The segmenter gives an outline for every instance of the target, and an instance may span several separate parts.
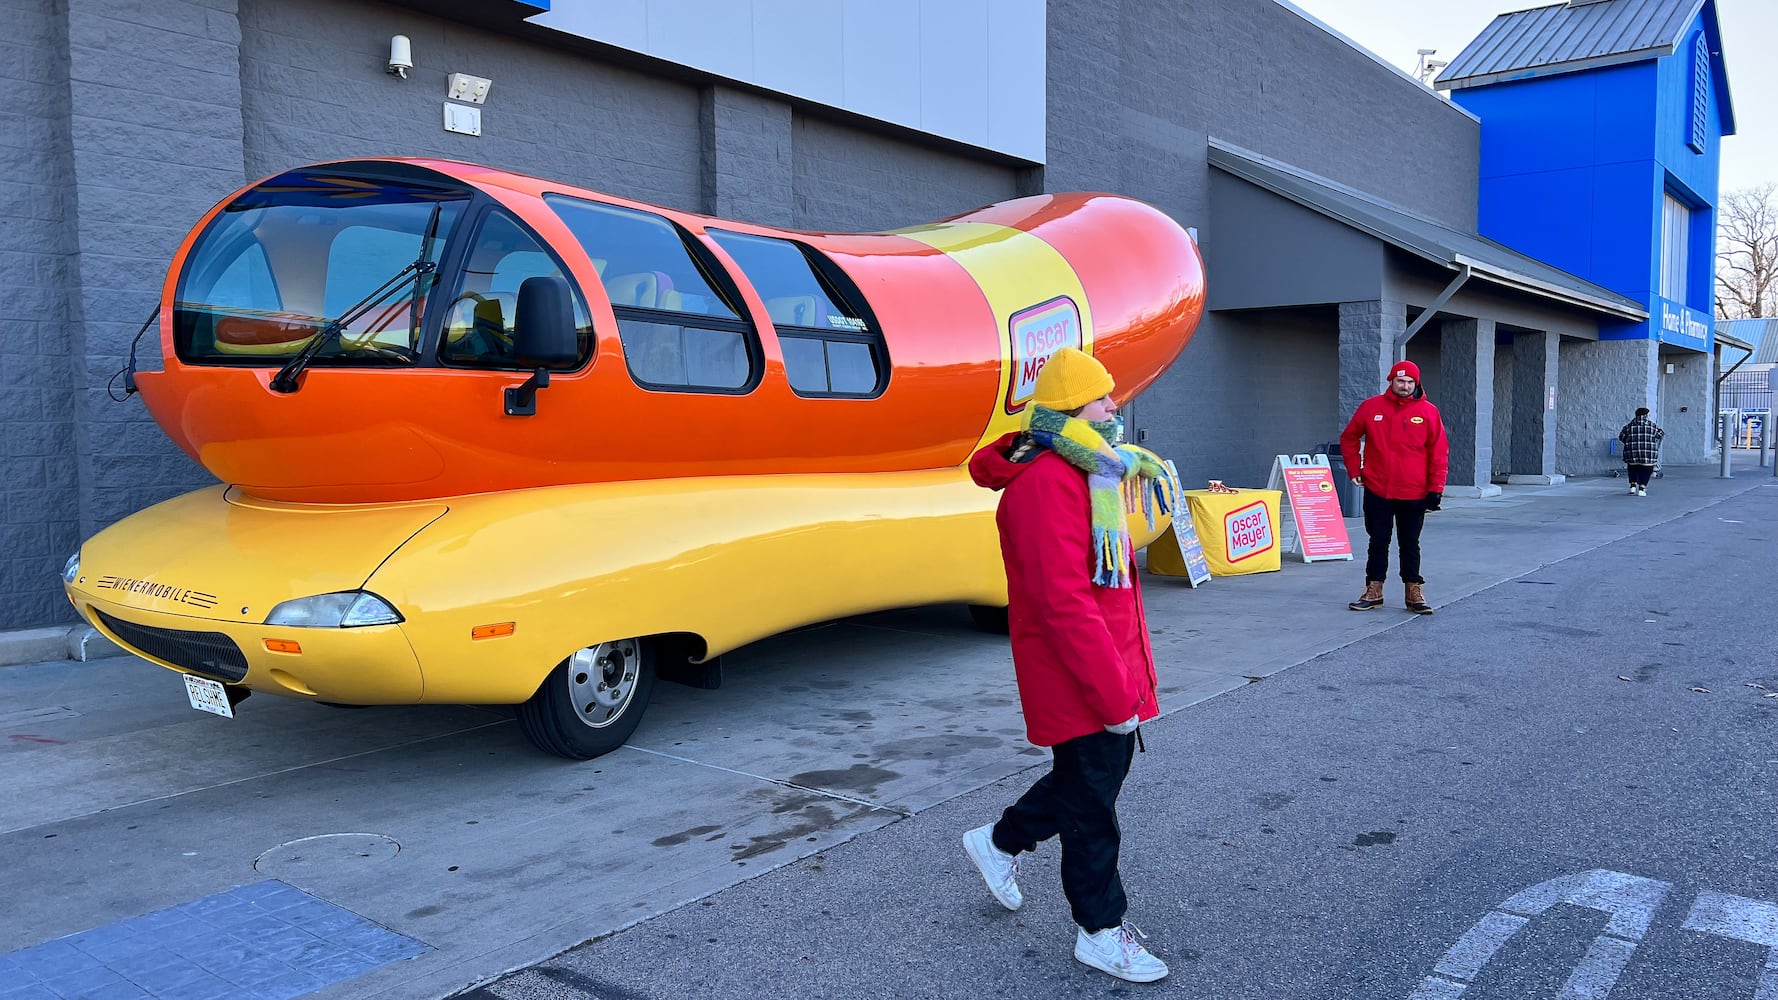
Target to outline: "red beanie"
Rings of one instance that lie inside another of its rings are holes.
[[[1421,380],[1419,368],[1413,362],[1403,360],[1394,364],[1388,373],[1388,381],[1404,375],[1414,380],[1417,385]]]

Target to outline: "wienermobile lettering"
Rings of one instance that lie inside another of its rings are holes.
[[[201,220],[176,253],[163,293],[158,358],[133,377],[167,436],[224,483],[148,508],[89,539],[65,572],[68,597],[94,626],[152,662],[242,689],[345,704],[514,703],[527,736],[549,753],[588,758],[621,746],[642,715],[659,665],[697,663],[786,628],[870,610],[952,601],[988,610],[1006,603],[989,493],[972,486],[962,465],[977,446],[1019,426],[1043,361],[1063,345],[1091,350],[1116,376],[1120,400],[1142,391],[1181,353],[1203,311],[1203,266],[1193,241],[1171,218],[1140,202],[1107,194],[1046,195],[1005,202],[929,225],[865,235],[798,232],[677,212],[491,168],[432,159],[333,162],[285,172],[236,193]],[[216,606],[169,608],[152,587],[100,588],[103,578],[200,587]]]

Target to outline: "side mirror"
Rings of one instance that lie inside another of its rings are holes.
[[[572,367],[579,358],[579,340],[574,318],[573,293],[565,277],[551,275],[527,277],[519,287],[513,333],[515,360],[523,366],[559,369]]]

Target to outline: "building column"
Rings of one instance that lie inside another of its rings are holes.
[[[1512,436],[1508,482],[1512,484],[1532,484],[1547,485],[1564,481],[1565,477],[1555,472],[1559,351],[1560,334],[1548,331],[1522,331],[1513,337]]]
[[[1395,342],[1407,329],[1406,308],[1404,303],[1384,300],[1339,303],[1339,428],[1343,428],[1364,400],[1383,391],[1388,372],[1395,359]]]
[[[1449,474],[1445,493],[1452,496],[1481,497],[1499,495],[1501,489],[1491,483],[1493,452],[1494,366],[1496,325],[1492,319],[1458,318],[1441,321],[1439,368],[1440,397],[1437,401],[1449,441]]]
[[[794,223],[792,141],[792,110],[785,102],[719,85],[704,88],[700,100],[702,210],[707,214],[765,225],[789,226]]]

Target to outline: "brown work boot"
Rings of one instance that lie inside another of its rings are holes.
[[[1349,610],[1362,611],[1374,610],[1382,606],[1384,602],[1383,597],[1384,585],[1382,581],[1367,581],[1365,591],[1360,598],[1349,603]]]
[[[1434,609],[1424,600],[1423,583],[1405,583],[1405,605],[1412,613],[1427,615],[1434,614]]]

